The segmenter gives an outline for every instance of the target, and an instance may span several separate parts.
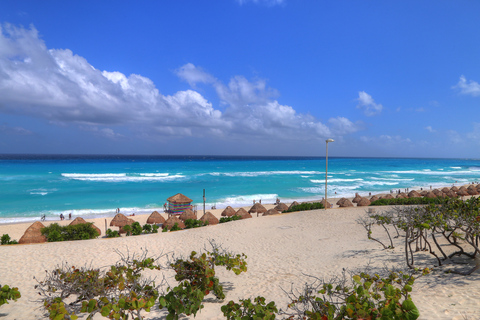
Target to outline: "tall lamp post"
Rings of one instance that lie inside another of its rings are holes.
[[[330,142],[334,142],[334,140],[332,139],[327,139],[326,142],[326,165],[325,182],[325,210],[327,210],[327,185],[328,167],[328,143]]]

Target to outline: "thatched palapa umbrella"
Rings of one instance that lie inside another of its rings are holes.
[[[236,212],[236,215],[240,216],[242,220],[243,219],[252,218],[251,214],[246,211],[245,209],[241,208]]]
[[[424,190],[419,193],[423,198],[427,193],[428,195],[428,191]]]
[[[84,218],[78,217],[74,219],[69,225],[85,224],[88,222],[83,219]],[[101,235],[101,230],[92,223],[92,227],[97,231],[99,236]]]
[[[181,229],[185,229],[185,225],[183,221],[181,220],[176,216],[172,216],[168,218],[163,225],[164,229],[165,227],[169,230],[177,223],[179,228]]]
[[[435,198],[437,197],[433,191],[429,191],[431,192],[427,192],[427,194],[423,197],[430,198]]]
[[[480,193],[480,184],[477,184],[476,187],[477,191],[479,191]]]
[[[450,191],[451,190],[447,187],[445,187],[441,189],[442,192],[446,194],[449,190]]]
[[[353,198],[352,203],[358,203],[362,198],[357,192],[356,195],[354,199]]]
[[[223,211],[221,214],[221,216],[228,217],[230,217],[236,214],[235,208],[234,210],[231,206],[227,206]]]
[[[324,199],[320,202],[323,204],[324,208],[331,208],[332,206],[329,202]]]
[[[255,203],[250,209],[248,212],[249,213],[257,213],[257,217],[259,213],[265,213],[267,211],[265,207],[259,203]]]
[[[390,194],[386,194],[386,195],[381,197],[381,199],[393,199],[394,197]]]
[[[208,222],[208,225],[215,225],[219,223],[219,220],[210,212],[208,211],[198,220],[204,222]]]
[[[375,195],[370,198],[370,202],[372,202],[378,200],[379,200],[378,196]]]
[[[118,213],[112,220],[110,223],[111,228],[113,226],[122,227],[128,224],[128,218],[124,215],[120,213]]]
[[[478,195],[479,193],[475,187],[475,186],[472,185],[467,188],[467,193],[468,191],[469,195]]]
[[[289,207],[289,209],[293,207],[294,206],[300,205],[301,204],[296,201],[294,201]]]
[[[279,203],[274,209],[280,212],[286,211],[288,210],[288,206],[287,205],[283,203]]]
[[[400,193],[395,197],[398,198],[408,198],[408,195],[405,193]]]
[[[272,208],[272,209],[267,210],[262,216],[276,215],[280,213],[276,210]]]
[[[455,191],[453,192],[458,192],[459,190],[459,188],[455,186],[454,186],[449,190]]]
[[[469,194],[467,190],[465,189],[461,189],[461,187],[457,193],[457,195],[464,197],[462,196],[468,196]]]
[[[362,206],[368,206],[370,205],[370,201],[366,198],[362,197],[357,203],[357,207]]]
[[[409,192],[408,195],[409,198],[420,198],[421,196],[422,195],[415,190],[413,190]]]
[[[148,224],[162,224],[165,222],[165,218],[157,211],[154,211],[148,218],[146,222]]]
[[[41,229],[46,227],[42,224],[43,223],[37,221],[37,222],[33,223],[25,232],[23,236],[19,239],[19,244],[42,243],[47,242],[47,240],[45,236],[41,234]]]
[[[339,204],[339,207],[352,207],[354,206],[352,202],[349,200],[345,198],[341,198],[337,203],[338,206]]]
[[[191,209],[187,209],[183,211],[183,212],[179,217],[180,220],[185,221],[188,219],[191,219],[196,220],[196,217],[194,213]]]
[[[450,198],[455,198],[459,196],[454,192],[455,191],[450,190],[446,193],[446,196]]]

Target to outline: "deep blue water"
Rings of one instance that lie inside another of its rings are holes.
[[[35,219],[44,214],[53,219],[61,213],[76,216],[114,216],[116,207],[125,213],[149,213],[156,209],[161,209],[167,198],[179,192],[193,199],[194,203],[202,206],[203,189],[206,189],[207,209],[216,203],[218,209],[228,205],[237,206],[250,205],[254,199],[270,204],[278,197],[283,201],[320,199],[324,197],[325,183],[325,158],[273,157],[153,156],[100,156],[0,155],[0,222],[22,221]],[[328,158],[328,196],[351,196],[358,192],[365,195],[391,190],[421,187],[458,185],[480,180],[480,160],[457,159]]]

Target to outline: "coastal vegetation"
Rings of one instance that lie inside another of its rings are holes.
[[[231,215],[233,216],[226,217],[222,217],[219,219],[219,223],[224,223],[228,222],[233,221],[241,220],[241,216],[237,215]]]
[[[7,285],[0,285],[0,307],[4,304],[8,304],[8,300],[12,300],[15,301],[21,297],[21,295],[17,287],[10,287]]]
[[[206,226],[208,225],[208,221],[204,221],[193,219],[186,219],[184,223],[186,229],[195,228]]]
[[[289,212],[306,211],[320,209],[324,209],[324,205],[320,202],[315,202],[311,203],[305,202],[300,204],[292,206],[287,210],[282,212]]]
[[[381,206],[394,205],[398,206],[403,205],[419,205],[436,204],[440,204],[444,202],[444,198],[439,198],[418,197],[416,198],[401,198],[383,199],[379,199],[372,202],[371,202],[370,206]]]
[[[123,254],[119,252],[120,260],[110,267],[98,268],[84,267],[78,268],[65,263],[51,271],[47,271],[44,279],[38,282],[35,288],[41,297],[41,301],[50,319],[77,319],[84,314],[89,319],[98,313],[111,319],[142,319],[141,311],[149,312],[155,305],[168,311],[167,320],[177,320],[182,314],[195,316],[204,306],[204,298],[210,294],[219,300],[224,300],[226,296],[220,280],[216,275],[216,267],[223,267],[237,275],[247,271],[246,255],[229,252],[210,240],[211,249],[201,253],[193,251],[187,258],[176,258],[167,254],[156,257],[148,257],[148,251],[143,250],[141,254]],[[412,273],[390,271],[387,276],[371,275],[365,272],[338,277],[326,282],[315,277],[315,283],[306,285],[298,295],[292,290],[288,295],[290,302],[286,311],[278,310],[274,301],[266,302],[265,298],[260,296],[250,299],[240,299],[239,302],[229,301],[220,308],[227,320],[242,320],[303,319],[317,320],[354,319],[397,319],[414,320],[418,318],[419,313],[412,300],[410,294],[415,279]],[[147,270],[157,271],[166,270],[174,270],[177,285],[173,287],[168,286],[163,275],[159,284],[144,275]],[[164,264],[162,258],[168,260]]]
[[[47,227],[41,229],[41,233],[46,237],[48,242],[66,241],[77,240],[84,240],[97,238],[99,236],[99,232],[93,227],[93,223],[84,223],[72,225],[65,226],[61,226],[57,223],[53,223]]]
[[[18,244],[18,241],[14,240],[11,240],[10,236],[7,234],[3,234],[0,240],[0,244],[3,245]]]
[[[434,259],[436,266],[441,266],[447,263],[452,264],[464,263],[455,260],[456,257],[464,257],[468,259],[476,259],[480,253],[480,198],[473,197],[465,201],[457,198],[447,198],[438,200],[439,202],[421,206],[396,206],[379,214],[369,213],[369,217],[357,221],[363,225],[367,232],[368,238],[379,243],[386,249],[394,248],[392,237],[402,237],[406,263],[409,268],[416,268],[416,255],[423,252],[428,252]],[[388,239],[387,243],[378,237],[373,237],[372,226],[380,226],[386,234]],[[454,270],[449,272],[467,275],[480,268],[478,261],[474,267],[466,272]]]

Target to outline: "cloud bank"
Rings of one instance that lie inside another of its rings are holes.
[[[179,91],[171,95],[162,95],[150,79],[136,74],[126,75],[117,71],[99,71],[84,58],[67,49],[48,49],[33,26],[27,29],[6,24],[0,27],[0,113],[27,116],[44,119],[56,124],[75,125],[79,128],[112,139],[120,139],[125,136],[115,130],[126,128],[142,137],[158,138],[187,136],[221,138],[237,137],[246,140],[253,136],[268,139],[305,141],[353,133],[360,129],[358,125],[343,117],[328,119],[328,125],[307,114],[298,113],[293,107],[281,104],[275,98],[278,94],[261,79],[250,81],[242,76],[233,76],[226,85],[201,68],[189,63],[176,70],[176,74],[191,86],[191,90]],[[221,103],[218,109],[195,89],[197,85],[208,85],[214,88]],[[373,101],[365,106],[369,109],[379,107]]]

